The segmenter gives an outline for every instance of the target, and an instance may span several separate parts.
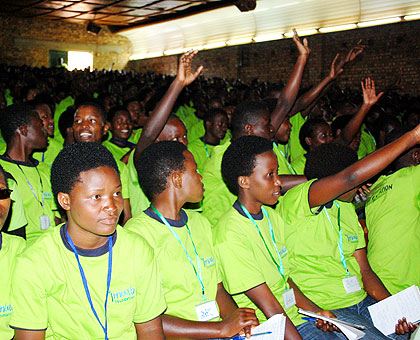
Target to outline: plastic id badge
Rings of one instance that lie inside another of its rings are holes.
[[[360,291],[361,289],[361,287],[358,280],[356,276],[350,276],[343,279],[342,280],[346,293],[349,294]]]
[[[45,215],[43,215],[39,217],[40,223],[40,229],[43,230],[48,229],[50,226],[51,225],[49,216]]]
[[[284,305],[284,309],[287,310],[291,307],[295,305],[296,303],[294,292],[293,288],[289,288],[291,289],[286,289],[284,293],[282,294]]]
[[[219,313],[215,299],[210,301],[207,301],[198,305],[195,306],[198,321],[208,321],[219,317]]]

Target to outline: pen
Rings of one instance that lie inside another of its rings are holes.
[[[307,321],[311,321],[316,322],[317,320],[317,319],[310,317],[302,317],[300,318]]]
[[[265,335],[272,334],[272,332],[270,331],[266,331],[268,332],[263,332],[259,333],[251,334],[251,337],[255,337]],[[233,340],[242,340],[247,339],[246,336],[237,335],[231,338]]]

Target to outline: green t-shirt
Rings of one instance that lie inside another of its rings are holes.
[[[138,175],[134,163],[134,150],[130,155],[127,165],[128,177],[128,183],[130,195],[130,202],[131,212],[133,217],[139,214],[149,207],[150,203],[148,199],[141,188],[138,179]]]
[[[140,128],[136,130],[132,130],[132,133],[128,140],[130,142],[134,144],[137,144],[141,136],[142,132],[142,128]]]
[[[290,163],[288,162],[286,154],[284,151],[284,146],[280,144],[273,143],[273,150],[277,157],[279,167],[278,168],[278,174],[283,175],[292,175],[296,174],[295,170],[294,169]]]
[[[197,167],[200,174],[204,173],[203,172],[204,166],[207,161],[210,157],[215,145],[208,144],[204,142],[201,138],[198,138],[188,143],[188,150],[192,153],[197,164]]]
[[[26,219],[28,223],[26,227],[26,237],[29,244],[42,234],[46,230],[41,230],[40,216],[45,215],[49,217],[50,224],[50,228],[55,226],[54,216],[59,216],[51,188],[50,177],[50,167],[44,163],[41,163],[33,159],[33,163],[29,163],[12,160],[4,156],[0,156],[0,163],[3,167],[5,171],[9,172],[13,176],[16,181],[19,192],[23,203]],[[32,185],[33,191],[31,190]]]
[[[286,288],[284,280],[277,267],[272,260],[254,224],[245,216],[241,214],[237,202],[219,220],[217,224],[213,229],[214,244],[217,264],[227,292],[232,295],[239,307],[255,308],[258,319],[262,322],[267,319],[261,310],[248,298],[244,292],[265,283],[284,308],[282,294]],[[281,257],[286,281],[290,274],[288,249],[285,244],[285,238],[284,223],[280,215],[270,208],[266,207],[272,226],[277,247]],[[272,240],[267,217],[261,213],[253,216],[272,255],[278,261],[277,253]],[[292,306],[285,312],[295,325],[304,323],[297,311],[297,306]]]
[[[236,199],[236,198],[228,189],[222,178],[221,171],[221,166],[223,155],[231,143],[230,142],[214,147],[211,156],[205,164],[204,169],[202,173],[203,179],[202,181],[205,189],[202,210],[203,208],[203,213],[214,227],[221,215],[230,208]]]
[[[189,143],[193,142],[193,141],[202,137],[205,135],[205,129],[203,120],[200,119],[189,129],[187,135]]]
[[[143,236],[153,248],[159,265],[167,306],[166,314],[190,320],[197,321],[195,306],[202,303],[202,292],[200,283],[196,276],[183,248],[167,226],[161,222],[158,216],[150,208],[144,212],[128,221],[124,227]],[[181,211],[182,217],[187,223],[201,264],[202,276],[207,300],[216,300],[217,286],[221,281],[217,272],[212,242],[211,227],[207,219],[198,213]],[[197,271],[196,259],[191,239],[183,221],[168,220],[185,247]]]
[[[221,172],[221,166],[223,155],[231,143],[227,141],[227,143],[214,147],[211,156],[205,164],[202,174],[204,187],[205,189],[203,203],[203,214],[208,218],[212,225],[215,225],[220,217],[228,210],[236,200],[236,196],[230,192],[223,180]],[[286,159],[280,154],[275,145],[273,145],[273,150],[277,157],[279,168],[279,174],[291,174],[291,171],[287,164]]]
[[[0,154],[2,154],[6,151],[7,147],[7,145],[3,138],[1,138],[0,141]]]
[[[413,166],[401,169],[390,175],[380,177],[370,189],[371,193],[366,203],[366,221],[369,239],[367,256],[372,269],[376,273],[390,293],[394,294],[412,285],[420,285],[420,166]]]
[[[8,179],[8,187],[12,190],[11,197],[11,204],[9,209],[10,221],[8,217],[6,222],[8,225],[5,224],[3,227],[3,231],[7,230],[9,232],[25,227],[28,223],[26,217],[22,199],[19,191],[17,187],[17,183],[12,179]]]
[[[304,171],[306,164],[306,156],[305,158],[306,153],[305,153],[296,158],[295,159],[292,163],[292,165],[294,169],[298,175],[304,175]]]
[[[115,160],[121,161],[121,158],[128,153],[131,149],[130,147],[121,147],[115,144],[109,140],[102,142],[102,145],[106,147],[112,154],[113,155]]]
[[[353,255],[356,250],[365,247],[364,232],[358,221],[353,205],[345,202],[337,201],[340,207],[341,223],[344,256],[350,275],[357,277],[361,287],[361,291],[347,294],[342,281],[346,276],[346,271],[341,261],[338,243],[339,238],[338,217],[338,208],[334,203],[330,208],[326,209],[331,220],[332,226],[323,208],[318,214],[316,208],[310,209],[308,198],[309,189],[314,180],[306,182],[289,190],[280,202],[279,207],[282,216],[286,224],[286,243],[290,252],[291,277],[305,296],[322,308],[327,310],[348,307],[358,303],[364,299],[366,295],[361,278],[360,268],[356,259]]]
[[[12,327],[34,330],[46,330],[46,339],[104,339],[104,333],[92,311],[87,298],[76,259],[65,237],[65,225],[49,231],[34,243],[26,248],[18,258],[13,278],[12,297],[14,312],[10,323]],[[151,248],[144,239],[118,226],[114,238],[115,242],[112,251],[112,275],[107,305],[108,335],[110,340],[137,339],[134,323],[141,323],[149,321],[163,313],[165,306],[157,264]],[[104,246],[93,250],[79,250],[79,258],[85,274],[93,304],[100,320],[104,324],[105,316],[104,305],[107,285],[108,259],[108,242]]]
[[[48,137],[48,146],[46,150],[47,151],[39,152],[35,152],[33,153],[33,157],[39,161],[46,164],[51,167],[56,157],[63,147],[63,144],[58,142],[57,140]]]
[[[13,96],[11,95],[11,91],[8,87],[5,91],[4,96],[5,94],[6,102],[7,106],[13,105]]]
[[[12,281],[12,276],[16,261],[15,262],[17,255],[21,252],[25,245],[25,240],[22,238],[17,236],[0,233],[0,267],[2,271],[2,278],[0,281],[0,338],[5,340],[14,338],[14,331],[9,326],[9,322],[13,311],[13,307],[11,303],[10,292]]]
[[[179,107],[175,113],[175,115],[179,117],[184,123],[187,129],[187,131],[191,130],[194,125],[200,120],[195,114],[196,109],[195,111],[190,102],[190,105],[184,105]]]
[[[358,153],[358,158],[360,159],[371,153],[376,150],[376,142],[374,138],[365,125],[363,123],[362,127],[361,140],[357,153]]]
[[[70,96],[68,96],[56,104],[54,115],[54,139],[63,145],[64,141],[63,137],[60,133],[58,123],[59,125],[59,119],[62,113],[66,111],[67,108],[73,105],[74,105],[74,99]]]
[[[299,137],[300,130],[302,126],[306,121],[308,117],[302,117],[301,113],[298,113],[290,117],[290,122],[292,126],[291,132],[289,140],[290,150],[290,159],[292,163],[298,157],[306,152],[303,148],[300,142]]]

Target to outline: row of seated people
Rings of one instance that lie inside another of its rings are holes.
[[[101,106],[91,101],[63,112],[59,120],[66,146],[54,148],[54,122],[49,105],[41,100],[7,107],[3,112],[0,125],[6,148],[0,162],[9,175],[3,178],[4,209],[3,218],[8,234],[2,233],[1,259],[8,265],[4,304],[5,338],[12,338],[14,327],[16,339],[102,338],[111,339],[179,337],[204,339],[229,337],[239,333],[249,334],[251,327],[277,313],[287,314],[286,339],[343,339],[330,324],[306,322],[298,316],[297,307],[365,325],[367,329],[364,339],[387,339],[372,324],[366,306],[419,282],[418,230],[419,224],[419,126],[404,134],[398,127],[383,140],[383,148],[365,157],[357,153],[362,137],[361,126],[367,114],[384,93],[376,94],[374,82],[369,78],[362,84],[363,102],[357,112],[334,120],[334,135],[327,121],[308,117],[300,111],[312,106],[321,92],[341,74],[344,63],[354,59],[364,48],[356,45],[341,63],[334,59],[329,76],[296,100],[301,78],[309,53],[308,43],[295,36],[299,56],[287,84],[276,99],[238,104],[230,116],[220,109],[209,110],[204,119],[191,124],[192,107],[182,106],[174,116],[170,113],[181,91],[198,77],[202,69],[190,70],[195,51],[181,57],[177,76],[155,108],[142,123],[125,108],[111,108],[109,117]],[[369,240],[368,244],[352,203],[356,189],[384,170],[389,171],[370,188],[366,209]],[[290,162],[293,152],[292,135],[301,142],[305,163],[301,175]],[[416,326],[402,319],[397,325],[393,338],[405,339]],[[112,154],[99,145],[111,127],[112,137],[102,143]],[[190,134],[188,130],[199,135],[186,147]],[[124,228],[116,227],[121,211]],[[131,132],[136,120],[138,133]]]

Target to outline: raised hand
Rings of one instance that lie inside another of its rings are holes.
[[[381,92],[377,95],[376,96],[376,92],[374,80],[369,77],[365,79],[365,85],[362,81],[361,83],[363,92],[363,104],[365,105],[372,106],[377,103],[377,102],[384,93],[385,92]]]
[[[300,55],[304,55],[308,56],[310,53],[310,49],[308,45],[308,42],[306,38],[303,39],[303,43],[301,42],[299,37],[295,28],[293,30],[294,33],[293,40],[295,43],[298,49]]]
[[[362,44],[362,40],[360,40],[348,53],[346,56],[345,61],[345,63],[351,62],[352,61],[360,54],[364,51],[365,45]]]
[[[187,52],[181,56],[178,67],[178,72],[176,78],[177,80],[181,82],[182,86],[186,86],[190,84],[198,77],[201,72],[203,68],[203,66],[198,67],[198,68],[194,73],[192,70],[192,62],[194,57],[198,52],[197,50],[193,50],[188,52]]]
[[[343,68],[342,67],[338,68],[336,64],[337,61],[340,55],[341,54],[337,54],[332,62],[330,69],[329,77],[333,80],[335,80],[338,76],[340,74],[343,72]]]

